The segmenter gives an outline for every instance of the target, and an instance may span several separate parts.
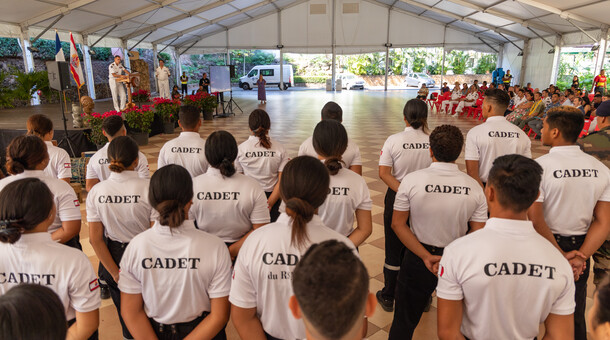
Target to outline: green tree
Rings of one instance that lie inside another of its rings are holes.
[[[469,58],[468,54],[464,51],[453,50],[447,54],[446,58],[448,61],[451,68],[455,74],[462,74],[466,71],[468,60],[469,62]]]
[[[485,54],[479,59],[475,69],[475,73],[478,74],[485,74],[489,72],[494,72],[492,71],[496,69],[497,55],[495,54]]]

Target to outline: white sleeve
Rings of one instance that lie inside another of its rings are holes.
[[[361,155],[359,147],[354,143],[354,157],[350,165],[350,166],[357,165],[362,165]]]
[[[87,196],[86,202],[87,222],[101,222],[101,219],[97,208],[98,206],[95,201],[96,197],[97,199],[96,188],[98,186],[94,186]]]
[[[286,150],[283,145],[280,145],[280,163],[278,168],[278,172],[282,172],[284,167],[290,160]]]
[[[98,174],[93,166],[93,161],[97,158],[92,157],[89,161],[86,168],[86,179],[100,179]]]
[[[138,269],[137,262],[135,265],[132,261],[136,260],[131,258],[135,256],[133,253],[138,250],[133,248],[136,246],[131,242],[127,247],[119,265],[120,270],[119,273],[119,278],[118,287],[120,291],[129,294],[142,294],[142,284],[135,274],[134,270]]]
[[[65,150],[61,149],[60,150],[58,155],[58,159],[57,163],[58,167],[57,170],[58,178],[62,179],[63,178],[72,178],[72,177],[71,161],[69,155]]]
[[[253,209],[250,215],[250,220],[252,224],[270,223],[270,215],[268,207],[266,195],[260,186],[256,182],[256,186],[253,193],[254,203]]]
[[[161,149],[159,153],[157,164],[157,169],[159,169],[168,164],[165,160],[166,156],[165,157],[167,143]]]
[[[385,141],[380,154],[379,164],[380,166],[384,166],[393,167],[394,163],[392,158],[391,149],[389,138]]]
[[[207,289],[207,294],[211,299],[225,297],[229,295],[231,283],[231,260],[228,248],[220,240],[217,253],[216,265],[213,277]]]
[[[437,297],[447,300],[451,300],[456,301],[464,299],[464,293],[457,274],[458,269],[456,263],[459,263],[459,259],[456,259],[456,254],[453,254],[451,247],[446,247],[445,249],[439,265],[438,278],[438,283],[436,289]]]
[[[139,156],[138,164],[135,170],[137,171],[140,178],[146,178],[146,179],[150,178],[150,174],[148,161],[144,154],[140,151]]]
[[[302,156],[307,155],[307,145],[306,145],[308,140],[306,140],[300,145],[298,153],[298,156]]]
[[[408,195],[409,188],[407,182],[409,181],[405,179],[403,179],[396,194],[394,205],[393,209],[399,211],[410,211],[410,201]]]
[[[229,301],[234,305],[241,308],[255,308],[257,304],[257,295],[251,275],[248,269],[251,266],[245,261],[251,261],[253,260],[248,251],[249,239],[246,239],[240,251],[241,256],[238,257],[234,267],[230,292]]]
[[[540,203],[544,202],[545,194],[544,188],[545,186],[545,175],[544,165],[539,163],[543,169],[543,173],[541,179],[539,190],[539,195],[535,202],[540,202]]]
[[[366,182],[363,178],[359,176],[361,180],[360,190],[359,194],[358,194],[361,199],[359,203],[355,209],[368,211],[372,210],[372,201],[370,196],[370,192],[366,184]]]
[[[234,163],[234,166],[237,173],[242,173],[243,175],[244,171],[243,168],[240,162],[240,161],[243,157],[243,152],[241,148],[239,148],[237,157]]]
[[[601,171],[607,175],[605,176],[609,179],[606,182],[606,186],[602,194],[598,200],[599,201],[610,202],[610,171],[609,169],[602,166]]]
[[[526,156],[524,157],[532,158],[531,147],[531,140],[525,134],[526,142],[523,148],[521,155]]]
[[[471,217],[469,221],[476,222],[486,222],[488,218],[488,208],[486,200],[485,195],[482,188],[476,183],[476,187],[472,188],[476,191],[476,198],[477,206]]]
[[[574,313],[575,309],[575,302],[574,298],[575,290],[575,283],[570,274],[572,269],[566,261],[564,268],[558,268],[563,270],[566,274],[566,283],[561,294],[553,304],[550,313],[558,315],[568,315]],[[555,273],[558,275],[560,273]]]
[[[474,134],[471,129],[467,135],[466,139],[465,150],[465,160],[468,160],[479,161],[480,157],[480,151],[476,143],[476,138]]]
[[[77,311],[83,313],[94,311],[100,308],[101,302],[99,290],[99,284],[97,276],[94,271],[88,258],[81,252],[75,252],[75,256],[78,256],[77,267],[73,273],[75,276],[70,278],[69,287],[70,305]]]
[[[62,222],[67,221],[81,220],[80,203],[74,191],[70,185],[63,181],[61,181],[63,187],[61,192],[57,194],[57,203],[58,201],[57,213],[59,217]]]

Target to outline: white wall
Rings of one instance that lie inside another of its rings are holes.
[[[504,46],[503,57],[500,64],[504,71],[510,70],[513,77],[513,84],[517,84],[521,83],[520,73],[522,62],[522,57],[518,56],[520,50],[510,43],[507,42]],[[523,42],[518,42],[516,43],[519,47],[523,47]]]
[[[545,89],[550,83],[554,54],[549,54],[548,52],[552,47],[547,44],[541,39],[538,38],[529,40],[529,48],[528,50],[525,74],[521,83],[524,85],[531,81],[533,88]],[[555,45],[555,38],[551,37],[547,39],[551,44]]]

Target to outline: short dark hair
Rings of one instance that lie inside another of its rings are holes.
[[[464,139],[462,132],[456,126],[450,125],[442,125],[435,128],[430,135],[430,148],[437,161],[444,162],[454,162],[459,156],[463,147]]]
[[[6,154],[7,161],[6,166],[8,172],[13,175],[22,173],[26,170],[34,170],[37,165],[40,164],[49,158],[47,146],[40,137],[33,135],[22,135],[14,138],[7,147]]]
[[[428,127],[427,124],[428,112],[428,108],[427,104],[423,101],[418,99],[410,99],[405,105],[403,109],[403,116],[410,126],[416,129],[422,128],[422,131],[427,132]]]
[[[592,326],[594,330],[600,325],[610,322],[610,276],[607,276],[598,287],[594,297],[598,303],[597,305],[598,307],[592,319]]]
[[[110,162],[109,165],[109,169],[113,172],[121,173],[137,159],[139,155],[139,149],[137,144],[130,136],[119,136],[112,140],[109,145],[107,154]]]
[[[53,130],[53,124],[51,120],[45,115],[41,114],[34,114],[28,118],[26,125],[29,134],[35,135],[42,138]]]
[[[333,120],[322,120],[317,124],[313,134],[312,140],[313,146],[317,154],[326,158],[324,163],[331,175],[336,175],[341,168],[342,156],[347,148],[348,142],[348,136],[345,127],[340,122]]]
[[[312,245],[298,263],[294,271],[293,286],[294,294],[305,317],[320,335],[327,339],[339,339],[346,335],[357,323],[361,322],[369,291],[369,277],[366,269],[361,260],[356,257],[353,251],[343,243],[336,240],[329,240],[318,244]]]
[[[575,143],[577,140],[584,126],[584,117],[581,111],[575,107],[567,106],[561,106],[552,110],[547,113],[546,121],[550,129],[558,129],[565,141],[571,143]]]
[[[556,92],[554,92],[553,94],[552,92],[551,98],[553,96],[557,96],[559,99],[560,95],[560,94]]]
[[[226,177],[231,177],[236,171],[234,166],[234,162],[238,154],[238,147],[235,139],[232,134],[223,130],[216,131],[209,135],[205,144],[205,155],[210,165],[211,166],[220,170],[221,174]]]
[[[332,119],[337,121],[342,122],[342,116],[343,112],[341,107],[337,103],[333,101],[329,101],[329,102],[325,104],[321,111],[321,116],[322,120]]]
[[[158,169],[151,178],[149,189],[149,202],[154,209],[158,211],[160,224],[174,228],[180,226],[188,217],[184,210],[187,204],[192,200],[193,194],[193,184],[192,179],[188,171],[179,165],[171,164]]]
[[[504,207],[516,212],[521,212],[527,210],[534,202],[538,196],[542,173],[542,168],[536,161],[518,154],[510,154],[496,158],[490,171],[488,180],[488,184],[496,190],[499,203]]]
[[[116,115],[112,115],[103,119],[102,126],[102,130],[106,132],[106,134],[110,137],[114,137],[124,126],[123,118],[120,116]]]
[[[494,106],[498,106],[498,108],[503,108],[504,112],[508,107],[510,102],[510,98],[506,91],[501,90],[497,89],[490,89],[485,91],[485,99],[492,102]]]
[[[595,99],[595,97],[602,98],[603,97],[601,93],[600,92],[596,92],[594,96]]]
[[[54,203],[53,195],[47,185],[38,178],[25,178],[9,183],[0,193],[0,226],[5,227],[0,230],[0,242],[13,244],[19,240],[23,232],[32,230],[47,219],[53,207]]]
[[[194,129],[200,121],[201,114],[201,110],[195,106],[189,105],[185,105],[180,108],[179,115],[179,120],[182,126],[186,129]]]
[[[67,328],[66,317],[63,305],[60,299],[56,293],[48,287],[37,284],[20,284],[12,288],[2,296],[0,296],[0,339],[39,339],[56,340],[65,339],[67,334]]]

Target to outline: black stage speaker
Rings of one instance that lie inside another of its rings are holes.
[[[228,65],[230,68],[230,76],[231,78],[235,78],[236,77],[235,70],[235,65]]]
[[[70,88],[70,68],[68,62],[54,61],[47,61],[46,64],[48,73],[49,83],[50,87],[55,90],[62,91],[66,90]]]

